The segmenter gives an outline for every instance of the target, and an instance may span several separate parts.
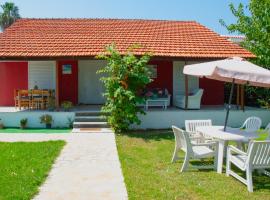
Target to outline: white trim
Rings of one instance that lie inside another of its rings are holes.
[[[146,111],[146,115],[138,115],[141,121],[141,125],[133,125],[132,128],[141,129],[166,129],[171,128],[171,125],[175,125],[179,127],[185,127],[185,120],[211,119],[214,125],[224,125],[226,110],[224,109],[210,109],[204,108],[200,110],[188,110],[188,111],[180,109],[172,108],[168,108],[167,110],[157,109],[152,108]],[[238,110],[231,110],[230,115],[228,126],[235,127],[240,127],[247,117],[254,115],[261,118],[263,122],[262,126],[266,126],[269,122],[268,119],[270,119],[270,114],[269,110],[265,109],[246,108],[245,112]]]

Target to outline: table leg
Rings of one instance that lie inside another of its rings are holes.
[[[223,158],[225,158],[227,157],[227,153],[228,141],[224,141],[224,148],[223,153],[224,151]]]
[[[221,140],[220,139],[218,146],[218,161],[217,172],[221,174],[222,172],[223,163],[224,149],[225,145],[225,141]]]

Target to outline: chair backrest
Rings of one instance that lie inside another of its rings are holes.
[[[36,94],[37,95],[42,94],[42,90],[38,89],[32,89],[31,92],[32,94]]]
[[[266,133],[267,131],[268,135],[267,140],[270,140],[270,123],[266,126],[265,131]]]
[[[261,128],[262,122],[260,118],[256,117],[252,116],[254,117],[251,117],[247,118],[242,127],[245,128],[246,131],[249,132],[253,132],[259,130]]]
[[[205,90],[202,89],[197,89],[193,91],[194,95],[193,96],[201,97],[203,95],[203,91]]]
[[[247,153],[248,153],[247,164],[251,165],[252,169],[269,168],[270,168],[270,141],[251,141],[249,144],[248,150]]]
[[[50,90],[42,90],[42,96],[45,97],[49,97],[51,94]]]
[[[185,120],[185,128],[187,132],[191,133],[195,133],[197,132],[196,129],[197,127],[204,126],[212,126],[212,120],[208,119],[206,120]]]
[[[172,126],[173,131],[174,133],[176,145],[184,151],[187,152],[191,152],[192,150],[191,142],[189,136],[187,132],[175,126]]]
[[[23,97],[30,97],[28,96],[32,93],[30,91],[26,90],[18,90],[18,98],[21,99]]]

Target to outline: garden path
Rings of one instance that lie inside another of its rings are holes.
[[[23,141],[28,142],[32,142],[54,140],[65,140],[67,143],[54,164],[45,183],[40,188],[40,193],[33,199],[38,200],[75,200],[86,200],[90,199],[97,200],[102,199],[111,200],[117,200],[128,199],[117,151],[114,133],[110,131],[105,132],[87,133],[55,134],[0,134],[0,141],[13,142]]]

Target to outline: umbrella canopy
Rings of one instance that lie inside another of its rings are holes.
[[[252,86],[265,87],[270,87],[270,71],[245,60],[245,59],[238,57],[234,57],[232,58],[228,58],[224,60],[215,61],[196,64],[190,65],[185,65],[183,73],[187,75],[191,75],[201,77],[206,77],[206,78],[218,80],[226,82],[231,82],[235,81],[236,84],[247,84]]]
[[[254,64],[245,60],[245,59],[238,57],[234,57],[232,58],[228,58],[224,60],[215,61],[196,64],[190,65],[186,65],[184,68],[183,73],[187,75],[191,75],[201,77],[205,77],[211,79],[227,82],[231,82],[232,84],[226,115],[225,120],[224,131],[226,131],[232,97],[234,86],[234,84],[247,84],[252,86],[265,87],[270,87],[270,71]]]

